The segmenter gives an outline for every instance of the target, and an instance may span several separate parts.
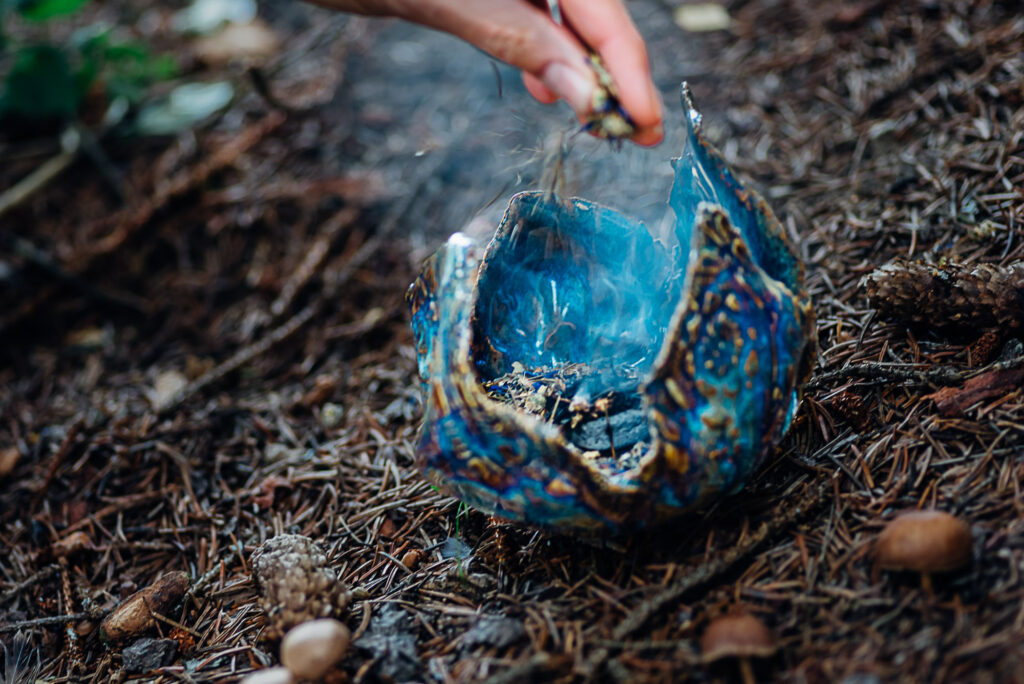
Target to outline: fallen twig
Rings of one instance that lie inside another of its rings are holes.
[[[636,607],[624,618],[612,632],[612,641],[623,641],[642,628],[648,621],[689,592],[709,582],[716,577],[726,572],[752,553],[764,543],[820,504],[831,489],[831,479],[823,479],[792,506],[785,507],[781,513],[763,523],[734,546],[726,550],[709,562],[685,573],[682,577]],[[599,678],[600,671],[610,653],[609,648],[601,647],[588,659],[586,670],[589,678]]]
[[[277,318],[285,313],[298,293],[316,274],[327,256],[334,241],[341,232],[355,221],[359,213],[354,207],[345,207],[327,220],[318,236],[307,252],[305,257],[282,287],[279,295],[270,306],[271,317]]]
[[[64,269],[69,278],[81,278],[97,264],[101,258],[112,253],[148,223],[155,214],[173,200],[206,183],[211,175],[234,163],[239,156],[273,130],[283,123],[285,116],[277,111],[270,113],[258,122],[250,126],[195,166],[174,176],[170,181],[156,190],[152,198],[144,199],[138,206],[121,211],[111,219],[116,227],[104,237],[93,242],[92,246]],[[5,331],[35,311],[59,290],[55,285],[43,289],[34,297],[0,320],[0,332]]]
[[[68,272],[62,267],[49,255],[25,239],[15,237],[12,241],[12,251],[30,264],[43,271],[56,281],[68,286],[100,303],[138,313],[145,313],[148,309],[147,302],[142,298],[120,292],[112,292],[96,286],[84,279]]]
[[[99,257],[112,253],[139,230],[147,224],[154,214],[175,199],[184,195],[193,189],[203,186],[213,174],[231,165],[246,151],[285,121],[285,116],[279,112],[274,111],[267,114],[264,118],[248,127],[195,166],[176,175],[164,185],[157,187],[152,198],[144,200],[138,206],[119,213],[116,218],[116,228],[103,238],[97,240],[91,249],[79,259],[76,271],[83,274]]]
[[[37,191],[44,187],[68,167],[77,158],[80,149],[81,137],[74,128],[70,126],[61,137],[61,152],[45,162],[20,181],[0,194],[0,216],[21,203]]]
[[[95,619],[101,616],[103,613],[83,612],[78,613],[25,620],[12,623],[5,625],[0,625],[0,634],[12,632],[27,628],[52,626],[63,625],[68,623],[86,619]]]
[[[1,594],[0,595],[0,605],[3,605],[26,589],[33,585],[48,579],[57,573],[61,568],[57,565],[50,565],[41,569],[23,581]]]
[[[924,369],[913,368],[908,364],[865,363],[852,365],[817,375],[807,383],[806,389],[813,390],[827,386],[835,382],[856,378],[889,382],[909,382],[917,384],[957,385],[981,374],[996,371],[1014,369],[1024,366],[1024,356],[994,363],[982,368],[965,370],[950,366],[935,366]]]
[[[553,656],[545,652],[541,652],[516,665],[483,680],[483,684],[516,684],[520,682],[533,681],[540,679],[547,681],[554,679],[554,671],[564,668],[568,659],[564,656]]]
[[[405,196],[403,201],[398,202],[382,220],[374,236],[362,244],[351,257],[332,274],[325,274],[323,290],[320,296],[282,324],[255,342],[244,347],[206,373],[192,381],[160,407],[159,413],[165,414],[178,406],[188,398],[224,378],[273,348],[290,337],[312,320],[354,274],[362,266],[390,239],[409,209],[418,198],[423,188],[446,158],[441,154],[430,158],[419,170],[412,189]]]

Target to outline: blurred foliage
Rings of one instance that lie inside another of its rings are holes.
[[[122,98],[133,104],[140,103],[153,83],[170,78],[178,72],[176,62],[170,56],[154,54],[145,42],[117,38],[113,28],[97,25],[82,28],[62,43],[44,39],[21,41],[10,33],[11,19],[17,18],[40,25],[44,33],[50,20],[75,14],[87,4],[89,0],[0,0],[0,118],[14,116],[29,119],[71,119],[78,113],[87,95],[97,94],[109,101]]]
[[[28,20],[41,21],[64,15],[72,14],[79,10],[89,0],[16,0],[14,4],[18,12]]]

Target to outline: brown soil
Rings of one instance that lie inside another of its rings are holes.
[[[532,104],[510,70],[501,69],[502,98],[487,59],[445,37],[395,23],[347,19],[287,2],[264,8],[287,50],[267,71],[272,93],[292,110],[278,114],[240,69],[223,72],[247,91],[226,115],[194,133],[167,140],[104,139],[102,146],[125,183],[123,202],[86,157],[0,221],[0,636],[14,681],[122,678],[122,643],[103,643],[98,624],[120,601],[174,570],[192,580],[184,601],[146,633],[176,640],[175,661],[145,676],[149,681],[225,682],[278,661],[251,574],[250,554],[278,532],[301,533],[318,541],[353,594],[345,619],[355,643],[328,681],[734,681],[738,663],[700,664],[699,639],[712,617],[741,608],[760,617],[779,638],[779,653],[754,665],[764,681],[1024,681],[1024,405],[1012,332],[887,322],[870,307],[860,280],[893,257],[1004,266],[1024,259],[1024,24],[1014,2],[730,2],[730,31],[686,35],[671,22],[671,2],[631,2],[671,113],[681,77],[691,81],[712,137],[743,176],[764,192],[800,247],[818,314],[820,361],[791,434],[744,492],[668,528],[624,539],[587,540],[496,522],[438,493],[414,470],[413,453],[420,403],[403,295],[420,258],[479,211],[484,233],[513,190],[543,183],[543,154],[567,127],[565,111]],[[935,576],[928,591],[918,576],[872,571],[871,545],[899,509],[936,506],[970,523],[975,545],[970,569]],[[675,135],[662,149],[615,152],[575,138],[568,188],[656,221],[666,188]],[[8,187],[58,151],[54,136],[17,137],[0,132],[0,188]]]

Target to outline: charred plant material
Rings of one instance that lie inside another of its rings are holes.
[[[261,604],[267,615],[267,639],[278,639],[291,628],[308,621],[340,615],[348,605],[349,595],[347,589],[327,563],[327,557],[314,542],[305,536],[285,534],[265,541],[252,555],[253,573],[261,594]]]
[[[586,458],[601,468],[634,467],[649,446],[650,434],[638,391],[641,378],[635,370],[606,364],[602,367],[578,363],[527,369],[521,363],[515,362],[512,371],[484,384],[489,397],[535,415],[557,426],[566,439],[581,450]]]
[[[870,301],[884,315],[915,326],[970,329],[981,327],[1019,327],[1024,325],[1024,261],[1005,266],[991,264],[962,264],[948,263],[937,265],[896,259],[869,274],[864,281]]]
[[[181,601],[190,585],[189,576],[183,572],[172,572],[162,576],[154,583],[130,596],[101,623],[100,628],[102,638],[108,641],[119,641],[139,634],[153,627],[156,623],[156,615],[165,616]]]

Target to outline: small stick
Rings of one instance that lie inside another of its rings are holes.
[[[514,665],[508,669],[487,678],[482,684],[515,684],[528,681],[549,681],[555,678],[550,671],[563,668],[567,661],[566,656],[555,656],[542,652],[531,657],[522,663]]]
[[[148,223],[156,213],[173,201],[195,188],[203,186],[213,174],[233,164],[243,153],[284,122],[286,117],[276,110],[247,128],[234,138],[213,152],[208,158],[191,168],[176,175],[167,183],[156,190],[153,197],[141,201],[138,206],[125,209],[115,215],[116,227],[108,234],[92,242],[89,249],[71,264],[66,267],[70,277],[82,277],[97,264],[100,258],[113,253]],[[0,332],[9,329],[22,319],[32,314],[60,289],[55,285],[42,290],[39,294],[0,320]]]
[[[408,210],[419,197],[420,192],[445,159],[445,154],[434,157],[420,169],[415,187],[383,219],[375,235],[367,241],[333,274],[325,274],[323,291],[320,296],[289,319],[257,341],[237,351],[220,364],[187,385],[160,407],[159,414],[166,414],[191,396],[214,384],[265,353],[293,335],[319,314],[322,308],[356,272],[364,264],[390,239]]]
[[[71,424],[55,455],[42,484],[36,490],[33,508],[43,494],[48,490],[60,467],[70,451],[81,428],[83,422],[81,418]]]
[[[729,549],[707,563],[696,568],[632,610],[612,632],[612,641],[623,641],[640,629],[654,616],[692,590],[707,583],[717,576],[726,572],[772,537],[806,514],[810,510],[817,507],[824,499],[831,486],[831,478],[825,478],[793,506],[771,519],[764,522],[740,544]],[[587,661],[588,679],[599,678],[599,671],[609,656],[608,648],[598,648]]]
[[[316,274],[327,256],[334,241],[338,234],[353,223],[358,216],[358,211],[352,207],[345,207],[336,213],[326,221],[317,238],[307,252],[305,257],[282,288],[278,296],[270,306],[270,312],[273,317],[279,317],[284,314],[298,293]]]
[[[922,370],[907,368],[902,365],[879,363],[866,363],[848,366],[821,374],[813,378],[805,387],[809,390],[818,389],[833,382],[856,378],[897,382],[912,382],[918,384],[956,385],[983,373],[998,370],[1008,370],[1024,366],[1024,356],[994,363],[988,366],[964,372],[952,366],[935,366]]]
[[[107,291],[82,278],[69,273],[48,254],[23,238],[13,237],[11,247],[13,252],[30,264],[41,270],[55,280],[95,300],[100,303],[138,313],[147,313],[148,303],[142,298],[118,292]]]
[[[95,619],[102,614],[87,612],[82,612],[80,613],[54,616],[20,621],[6,625],[0,626],[0,634],[14,632],[26,628],[53,626],[63,625],[68,623],[86,619]]]
[[[53,576],[60,570],[59,566],[54,564],[42,568],[26,579],[3,593],[0,597],[0,605],[3,605],[26,589],[33,585],[46,580]]]
[[[37,191],[43,188],[63,172],[77,158],[81,145],[81,136],[73,127],[69,127],[61,134],[61,152],[45,162],[20,181],[0,194],[0,216],[17,206]]]

